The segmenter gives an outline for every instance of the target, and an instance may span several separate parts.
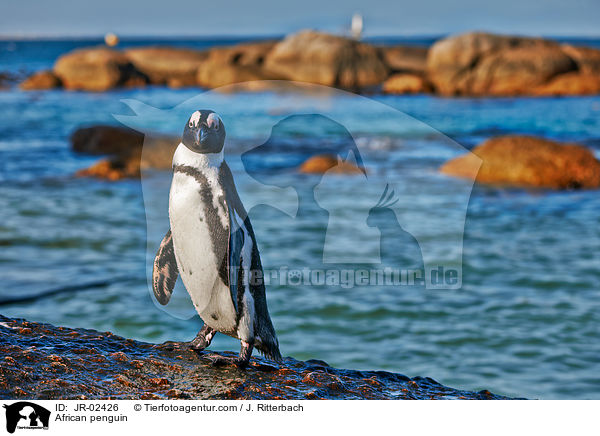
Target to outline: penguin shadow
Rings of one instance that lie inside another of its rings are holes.
[[[398,204],[399,200],[392,189],[387,184],[378,202],[370,210],[367,219],[367,226],[379,229],[380,235],[380,255],[382,264],[388,266],[395,268],[418,270],[424,275],[424,265],[422,252],[419,244],[416,238],[410,233],[403,228],[393,207]]]

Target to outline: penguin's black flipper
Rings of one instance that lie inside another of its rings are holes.
[[[163,239],[158,250],[154,261],[152,278],[154,295],[160,304],[165,305],[169,302],[172,293],[179,273],[174,252],[171,230],[169,230]]]
[[[257,243],[250,219],[237,193],[231,171],[224,161],[221,166],[219,177],[222,185],[225,189],[227,201],[230,211],[230,239],[229,244],[230,288],[232,292],[232,297],[237,312],[237,297],[242,294],[236,290],[241,284],[234,288],[230,283],[236,283],[239,278],[233,274],[238,270],[240,254],[244,243],[243,234],[241,240],[237,231],[233,232],[238,226],[233,225],[232,216],[234,211],[240,217],[247,232],[252,241],[251,265],[249,283],[250,292],[254,300],[256,315],[258,321],[255,325],[255,333],[257,337],[256,348],[268,358],[277,362],[282,362],[277,337],[268,312],[263,270]],[[260,277],[255,275],[260,273]]]
[[[247,218],[247,213],[240,199],[235,186],[231,172],[225,161],[221,165],[219,175],[219,181],[225,192],[229,223],[229,237],[227,255],[228,278],[232,301],[237,313],[238,311],[238,300],[244,293],[237,289],[244,284],[241,282],[242,276],[240,273],[241,269],[241,256],[245,241],[243,229],[239,225],[238,219],[244,222]]]

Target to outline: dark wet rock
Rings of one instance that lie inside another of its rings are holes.
[[[86,169],[78,171],[77,176],[88,176],[102,178],[110,180],[119,180],[124,178],[139,177],[141,168],[152,168],[163,169],[170,168],[173,154],[179,142],[179,138],[157,135],[146,137],[141,133],[129,128],[103,125],[78,128],[71,136],[72,149],[76,152],[94,155],[102,155],[109,156]]]
[[[241,371],[235,367],[213,367],[206,358],[216,354],[230,356],[234,353],[193,352],[186,343],[169,342],[162,344],[150,344],[123,338],[108,332],[60,327],[0,316],[0,399],[31,398],[36,399],[330,399],[508,399],[486,391],[476,392],[458,390],[441,385],[431,378],[421,377],[410,378],[403,375],[380,371],[358,371],[332,368],[322,361],[299,361],[287,356],[281,364],[275,364],[260,357],[253,357],[249,368]]]
[[[272,73],[287,79],[355,90],[378,85],[388,76],[388,68],[381,58],[381,54],[376,47],[349,39],[329,34],[306,30],[288,36],[271,50],[265,59],[264,68]]]
[[[103,91],[118,87],[128,87],[143,86],[148,82],[148,78],[136,69],[124,53],[103,47],[76,50],[59,57],[54,66],[53,72],[60,78],[64,88],[72,90]]]
[[[72,149],[77,152],[95,155],[123,155],[128,154],[134,150],[140,150],[143,144],[144,135],[141,133],[129,128],[106,125],[96,125],[92,126],[79,128],[72,133],[70,138]]]
[[[0,89],[7,89],[11,87],[15,82],[19,81],[19,75],[9,72],[0,72]]]
[[[442,166],[440,171],[445,174],[472,179],[482,183],[504,184],[522,186],[531,186],[558,189],[600,189],[600,163],[595,157],[593,152],[587,148],[577,144],[563,144],[541,138],[526,136],[508,135],[490,139],[473,149],[472,152],[451,160]]]
[[[125,50],[125,54],[136,68],[141,72],[147,76],[152,84],[167,85],[175,88],[196,85],[196,72],[208,56],[208,52],[189,49],[172,47],[142,47]]]
[[[60,79],[51,71],[41,71],[33,74],[20,83],[19,87],[24,90],[39,90],[52,89],[61,87],[62,83]]]

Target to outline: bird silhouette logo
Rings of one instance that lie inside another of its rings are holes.
[[[128,114],[114,114],[116,120],[151,137],[153,133],[169,133],[168,126],[177,126],[200,106],[218,113],[230,128],[227,161],[233,173],[246,209],[253,222],[260,223],[260,215],[268,215],[271,223],[277,223],[276,233],[292,225],[297,236],[307,229],[311,229],[310,238],[302,238],[303,247],[314,254],[305,265],[291,265],[299,244],[289,244],[289,256],[280,258],[285,265],[271,262],[270,271],[280,268],[334,268],[388,264],[396,268],[414,268],[422,270],[426,289],[459,289],[462,285],[462,260],[464,225],[473,182],[465,180],[451,181],[437,172],[437,167],[420,167],[414,163],[425,157],[432,162],[447,156],[471,153],[467,149],[428,125],[394,108],[370,98],[319,85],[281,81],[260,81],[265,97],[260,100],[260,108],[248,109],[255,101],[237,85],[201,93],[168,109],[160,109],[136,100],[122,100],[130,109]],[[151,169],[151,142],[145,139],[142,154],[142,189],[145,206],[148,241],[147,277],[150,285],[157,236],[166,233],[169,180]],[[336,157],[341,164],[362,169],[345,176],[334,168],[320,174],[301,174],[296,170],[307,158],[324,153]],[[193,312],[184,293],[175,290],[168,311],[176,317],[189,318]],[[434,272],[452,270],[452,281],[433,281]],[[391,160],[390,148],[405,148],[404,160]],[[263,245],[275,244],[266,232],[257,236]],[[444,196],[449,183],[452,187],[452,198]],[[428,141],[415,140],[412,132],[417,132]],[[382,138],[391,138],[389,144],[380,142]]]

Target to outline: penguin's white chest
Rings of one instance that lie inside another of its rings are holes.
[[[201,170],[202,181],[190,174],[178,172],[174,172],[169,201],[169,214],[175,254],[180,276],[200,317],[210,326],[222,332],[234,333],[236,329],[236,314],[229,288],[219,276],[219,269],[228,262],[227,256],[229,221],[222,187],[218,183],[218,168],[207,167]],[[225,250],[215,250],[215,242],[220,243]],[[225,233],[216,231],[216,226],[227,229]],[[215,241],[215,237],[228,238]]]

